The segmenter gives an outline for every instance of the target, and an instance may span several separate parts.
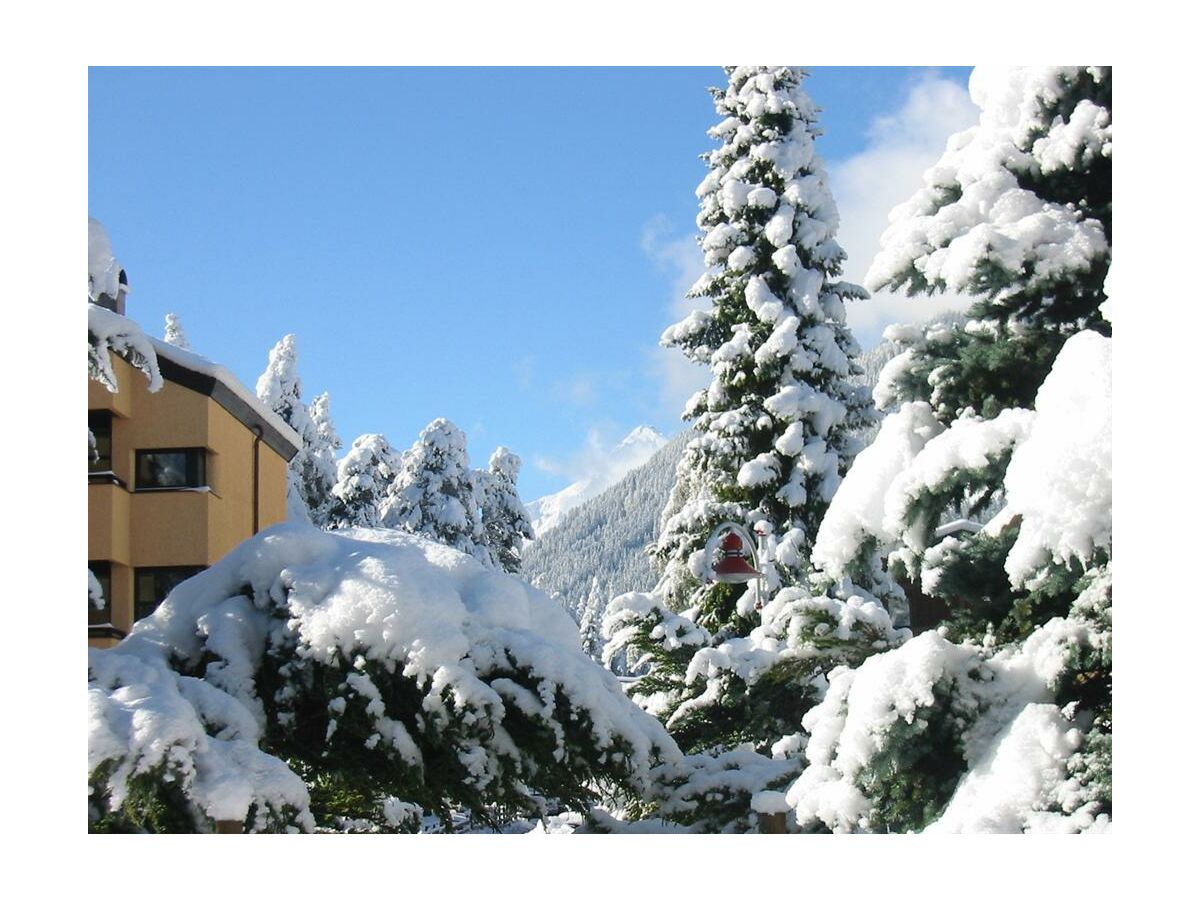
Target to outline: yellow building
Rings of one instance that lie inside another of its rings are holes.
[[[145,376],[121,359],[114,359],[119,391],[112,393],[96,381],[88,380],[89,427],[95,437],[98,459],[89,463],[88,508],[89,567],[103,587],[106,605],[97,611],[89,602],[89,645],[109,647],[126,634],[134,621],[150,613],[174,585],[218,560],[242,540],[286,518],[287,464],[301,447],[299,437],[226,370],[190,352],[154,340],[163,384],[159,391],[149,392]]]

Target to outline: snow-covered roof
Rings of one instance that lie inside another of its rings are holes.
[[[277,433],[278,440],[274,441],[268,431],[264,433],[264,441],[288,460],[302,448],[301,438],[285,421],[267,407],[226,368],[192,351],[182,349],[159,339],[149,338],[159,358],[159,368],[164,378],[209,395],[220,405],[245,424],[266,426]],[[280,443],[291,449],[286,451]]]
[[[289,461],[302,447],[301,439],[285,421],[267,407],[226,368],[194,352],[180,348],[149,336],[145,337],[157,357],[158,370],[162,378],[209,396],[223,408],[248,427],[261,426],[264,442]],[[102,310],[109,321],[126,318],[107,310]],[[141,330],[130,319],[130,323],[140,335]]]

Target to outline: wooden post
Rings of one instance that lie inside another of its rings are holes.
[[[759,813],[760,832],[766,834],[786,834],[786,814],[781,812],[767,814]]]

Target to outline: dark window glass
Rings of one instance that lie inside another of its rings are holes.
[[[136,490],[199,487],[206,485],[205,450],[192,448],[188,449],[154,450],[138,450],[136,456],[135,486]]]
[[[104,411],[90,411],[88,415],[88,427],[94,438],[96,459],[89,456],[88,472],[112,472],[112,416],[110,412]]]
[[[134,616],[135,620],[143,618],[153,612],[171,590],[188,578],[204,569],[202,566],[185,566],[183,567],[166,567],[140,568],[135,571],[135,605]]]
[[[88,561],[88,567],[101,586],[104,598],[104,608],[97,609],[93,604],[90,597],[88,602],[89,618],[88,622],[89,626],[107,624],[111,622],[111,564],[107,561]]]

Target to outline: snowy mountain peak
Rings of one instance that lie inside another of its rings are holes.
[[[645,463],[669,440],[651,426],[638,425],[617,444],[611,448],[595,447],[593,452],[586,454],[579,465],[584,471],[583,477],[559,491],[528,503],[527,507],[536,537],[557,525],[568,510],[599,494],[618,481],[628,472]]]
[[[617,446],[618,450],[622,448],[631,448],[640,445],[650,445],[657,449],[666,443],[667,439],[651,426],[639,425],[632,430]]]

